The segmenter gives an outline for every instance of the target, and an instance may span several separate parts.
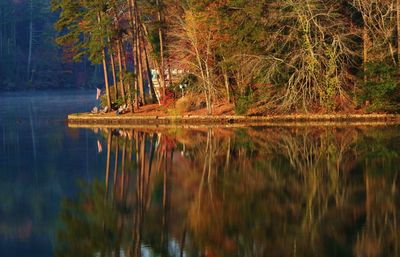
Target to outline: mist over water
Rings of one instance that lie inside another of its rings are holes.
[[[1,94],[0,100],[0,256],[234,256],[400,256],[399,217],[400,198],[399,194],[400,126],[363,127],[347,125],[323,126],[224,128],[204,128],[190,129],[176,128],[88,129],[68,128],[64,118],[69,113],[90,110],[96,103],[94,91],[78,91],[31,94]]]

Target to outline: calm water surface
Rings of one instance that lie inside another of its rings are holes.
[[[64,119],[67,113],[88,110],[94,105],[93,92],[63,93],[16,96],[12,94],[0,95],[0,256],[144,256],[184,256],[189,257],[256,256],[400,256],[400,197],[399,193],[400,151],[400,126],[367,127],[353,126],[307,127],[200,128],[196,129],[169,128],[151,129],[79,129],[67,128]]]

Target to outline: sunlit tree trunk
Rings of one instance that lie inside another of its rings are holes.
[[[232,102],[231,101],[230,94],[230,87],[228,74],[226,68],[223,68],[222,71],[223,72],[224,82],[226,93],[228,103]]]
[[[400,70],[400,0],[396,0],[396,22],[397,40],[397,64]]]
[[[151,100],[154,101],[157,99],[155,91],[154,86],[152,79],[148,56],[145,44],[143,41],[143,37],[141,37],[142,39],[142,43],[144,52],[145,64],[146,74],[148,82]]]
[[[363,41],[363,64],[364,78],[364,82],[368,81],[367,80],[366,69],[366,65],[368,61],[368,52],[369,42],[368,29],[366,24],[365,23],[367,22],[365,18],[364,17],[363,35],[362,37]]]
[[[108,75],[107,66],[107,62],[106,51],[104,47],[102,50],[102,61],[103,67],[104,79],[106,90],[107,105],[111,111],[111,101],[110,92]],[[101,22],[101,17],[100,13],[97,14],[98,23],[100,26]]]
[[[163,23],[161,8],[162,8],[162,4],[161,0],[156,0],[157,7],[158,9],[158,13],[157,11],[159,25],[158,30],[159,37],[160,51],[160,65],[159,74],[161,82],[162,92],[162,99],[163,103],[165,101],[166,91],[165,72],[164,53],[164,43],[162,25],[162,21]]]
[[[136,0],[135,2],[135,17],[136,37],[136,55],[138,70],[137,77],[139,89],[140,96],[142,101],[142,104],[146,104],[145,99],[144,87],[143,76],[142,52],[142,46],[140,38],[141,38],[141,31],[138,14],[138,8]]]
[[[109,47],[109,52],[110,60],[112,75],[113,82],[114,92],[115,101],[117,101],[118,97],[118,88],[117,84],[116,71],[114,58],[114,54],[111,43],[109,38],[108,37]]]
[[[122,57],[122,53],[121,55],[122,49],[121,42],[119,39],[117,42],[117,56],[118,60],[119,78],[119,83],[121,96],[124,102],[126,103],[126,99],[124,85],[124,75],[125,69],[123,66]]]
[[[134,86],[135,90],[134,94],[135,108],[138,109],[139,109],[139,99],[138,94],[139,90],[138,79],[138,75],[139,71],[138,66],[137,56],[138,55],[134,54],[133,59],[134,65],[135,75]],[[134,53],[136,52],[136,47],[134,44],[133,48]]]

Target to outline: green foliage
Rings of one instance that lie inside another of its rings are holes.
[[[366,78],[366,82],[363,82],[361,86],[361,92],[358,97],[359,104],[367,104],[367,110],[372,112],[375,111],[379,111],[398,112],[400,109],[400,90],[397,78],[397,68],[393,66],[383,63],[367,63],[365,69],[365,73],[361,74]]]
[[[79,61],[83,56],[87,56],[93,64],[100,64],[102,57],[102,51],[107,47],[107,39],[110,35],[111,31],[112,21],[111,17],[105,13],[106,9],[106,3],[103,1],[82,1],[60,0],[52,0],[52,10],[59,13],[60,16],[54,27],[61,33],[56,39],[56,42],[60,45],[69,49],[73,56],[73,61]]]
[[[243,95],[241,95],[237,98],[235,108],[235,113],[241,115],[246,114],[251,106],[254,102],[254,94],[252,90],[250,88],[249,92]]]

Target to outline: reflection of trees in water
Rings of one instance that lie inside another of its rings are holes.
[[[89,253],[98,253],[102,256],[110,256],[114,253],[136,256],[146,253],[154,256],[212,256],[397,256],[399,252],[399,231],[397,224],[399,217],[396,211],[399,206],[398,187],[398,168],[393,164],[399,161],[398,145],[392,143],[393,137],[391,130],[383,130],[377,134],[371,130],[324,128],[289,129],[256,128],[245,130],[210,129],[195,131],[161,132],[125,130],[104,132],[107,142],[106,186],[94,182],[86,188],[77,200],[68,202],[63,209],[62,220],[67,229],[59,234],[58,256],[81,256],[76,252]]]

